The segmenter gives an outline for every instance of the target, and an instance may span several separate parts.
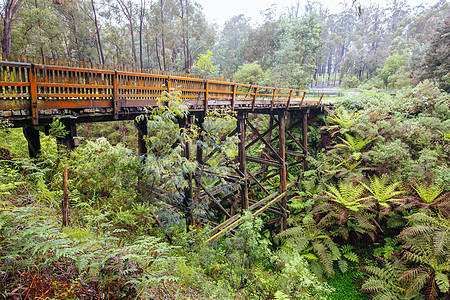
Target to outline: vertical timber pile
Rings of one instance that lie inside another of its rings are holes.
[[[304,112],[303,116],[302,131],[302,139],[304,150],[303,167],[303,168],[304,173],[307,169],[307,159],[306,161],[307,153],[308,141],[307,136],[308,124],[308,120],[309,108],[308,110]]]
[[[144,141],[144,136],[147,136],[148,132],[147,125],[147,117],[143,115],[139,121],[135,120],[134,123],[136,128],[138,132],[138,154],[141,156],[146,154],[147,153],[147,149],[145,139]]]
[[[241,206],[242,210],[248,210],[249,205],[248,196],[248,189],[246,173],[246,125],[247,113],[243,112],[239,112],[237,118],[237,125],[239,137],[238,153],[239,161],[239,169],[243,177],[241,187]]]
[[[282,159],[281,163],[280,172],[280,195],[286,191],[287,181],[287,175],[286,154],[286,150],[285,148],[286,144],[285,129],[285,125],[286,113],[283,111],[279,113],[279,153]],[[287,229],[287,197],[288,196],[284,195],[281,200],[282,215],[280,223],[281,223],[281,229],[282,231]]]
[[[193,177],[191,173],[184,176],[187,182],[188,186],[185,188],[184,193],[183,205],[186,209],[186,213],[185,215],[186,221],[186,228],[188,232],[191,226],[195,224],[194,217],[192,213],[193,195]],[[187,117],[179,120],[180,130],[188,130],[190,125],[193,121],[193,115],[188,115]],[[182,156],[189,160],[191,159],[191,144],[188,140],[184,141],[184,146],[182,152]]]
[[[29,157],[32,158],[37,158],[41,151],[41,145],[40,140],[39,131],[33,127],[29,126],[31,127],[23,127],[23,133],[28,143]]]
[[[76,124],[74,121],[70,120],[65,120],[65,119],[61,121],[64,125],[66,130],[68,131],[66,135],[62,137],[57,137],[57,143],[65,148],[70,151],[74,150],[79,144],[77,137],[77,129]]]

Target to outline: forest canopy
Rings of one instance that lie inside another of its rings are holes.
[[[243,84],[310,89],[306,99],[324,100],[314,95],[314,89],[339,90],[339,97],[324,99],[328,104],[303,110],[284,121],[285,111],[276,116],[248,112],[248,118],[228,110],[209,110],[193,115],[176,90],[167,88],[157,102],[134,120],[78,124],[79,146],[69,151],[60,141],[68,133],[62,119],[54,118],[48,128],[35,127],[42,151],[31,159],[23,132],[2,116],[0,124],[0,299],[335,299],[450,300],[450,4],[443,0],[430,7],[410,7],[406,1],[390,0],[385,8],[375,4],[364,6],[347,4],[340,13],[331,13],[314,1],[287,7],[280,13],[270,8],[263,10],[263,22],[255,24],[243,14],[231,17],[222,28],[208,21],[200,5],[192,0],[71,0],[4,0],[2,7],[1,39],[3,60],[24,56],[151,69],[224,77]],[[263,200],[270,204],[266,210],[244,210],[239,204],[240,191],[248,189],[247,197],[256,204]],[[222,228],[225,234],[213,241],[213,228]],[[270,162],[263,169],[256,161]],[[282,194],[286,202],[276,206]],[[271,155],[280,156],[278,161],[271,161]],[[249,177],[257,184],[246,184]],[[8,66],[2,68],[7,78]]]
[[[212,51],[213,75],[234,79],[236,72],[247,64],[257,64],[264,72],[255,83],[280,86],[305,87],[313,81],[339,82],[351,86],[356,83],[369,82],[371,86],[395,89],[414,84],[426,78],[433,78],[439,81],[443,89],[448,89],[448,38],[448,18],[450,10],[448,2],[441,0],[431,7],[420,6],[412,7],[405,1],[390,1],[385,8],[375,3],[365,6],[358,6],[353,3],[344,4],[340,13],[331,13],[319,3],[310,1],[303,7],[299,4],[285,8],[279,14],[273,7],[261,8],[262,22],[255,24],[243,14],[231,17],[221,28],[207,20],[200,5],[190,0],[177,1],[173,0],[148,1],[114,0],[105,1],[83,0],[72,1],[16,0],[6,0],[2,7],[2,50],[5,56],[12,54],[108,64],[115,64],[151,69],[202,74],[202,70],[196,67],[200,57]],[[356,6],[361,10],[355,13]]]

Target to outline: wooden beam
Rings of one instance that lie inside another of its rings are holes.
[[[37,85],[37,78],[35,66],[36,65],[32,64],[29,70],[30,91],[31,112],[32,118],[32,124],[34,125],[38,125],[39,123],[38,106]]]
[[[308,141],[307,133],[308,129],[308,117],[309,109],[308,111],[304,113],[303,118],[302,130],[303,142],[303,149],[305,150],[305,154],[307,155]],[[306,171],[307,169],[307,164],[306,155],[305,158],[303,160],[303,171]]]
[[[209,93],[209,84],[208,80],[205,80],[204,86],[205,92],[204,107],[204,111],[205,117],[208,113],[208,109]]]
[[[271,134],[273,129],[278,125],[278,123],[277,121],[274,125],[273,123],[274,122],[272,122],[269,127],[262,135],[264,137],[268,134],[270,133]],[[255,139],[246,146],[246,149],[248,149],[256,143],[257,143],[259,139]]]
[[[113,104],[114,120],[118,120],[119,118],[119,98],[118,79],[118,71],[116,70],[114,71],[113,80]]]
[[[303,150],[305,155],[306,155],[307,151],[307,150],[304,146],[304,145],[299,142],[287,129],[286,132],[293,141]]]
[[[282,163],[278,162],[279,161],[274,161],[266,159],[249,156],[246,156],[246,159],[249,161],[253,162],[270,166],[278,167],[278,168],[282,166]]]
[[[235,102],[236,98],[236,91],[237,85],[234,83],[232,86],[233,94],[232,92],[231,107],[231,111],[234,111]]]
[[[196,159],[200,166],[204,164],[203,157],[203,147],[200,142],[197,146],[196,151]],[[203,128],[203,126],[205,115],[202,115],[197,118],[197,124],[200,124],[200,128]],[[203,135],[200,135],[199,139],[201,143],[202,142],[204,138]]]
[[[280,162],[283,162],[284,160],[271,145],[268,141],[266,141],[262,135],[259,132],[251,123],[252,122],[248,121],[248,124],[251,129],[266,146],[267,147],[272,151]]]
[[[253,97],[251,110],[254,111],[255,107],[256,99],[257,97],[258,87],[257,85],[254,89],[254,95]]]
[[[243,181],[241,184],[241,208],[246,211],[249,207],[248,200],[248,192],[247,179],[245,175],[246,169],[247,169],[246,164],[247,159],[245,146],[246,140],[246,129],[247,113],[238,113],[237,124],[239,136],[238,152],[239,162],[239,169],[243,176]]]
[[[208,189],[201,183],[200,179],[196,178],[195,179],[198,185],[205,191],[205,192],[208,196],[225,214],[228,218],[231,218],[231,216],[229,212],[221,205],[220,201],[216,199],[212,193],[210,193]]]
[[[247,170],[246,171],[247,175],[249,175],[249,176],[263,191],[264,192],[268,195],[270,194],[262,184]]]
[[[279,116],[279,137],[280,135],[279,142],[279,153],[283,160],[282,165],[280,169],[280,193],[285,193],[287,189],[287,170],[285,162],[286,155],[285,146],[285,113],[281,112]],[[281,229],[282,231],[287,229],[287,214],[283,214],[281,222]],[[281,207],[287,212],[287,197],[285,196],[281,198]]]

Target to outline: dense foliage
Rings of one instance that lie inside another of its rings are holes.
[[[175,91],[161,97],[159,106],[136,119],[147,127],[146,144],[148,154],[140,157],[136,152],[135,128],[132,122],[86,124],[79,127],[81,145],[70,153],[54,141],[63,131],[62,123],[55,119],[48,136],[41,134],[42,152],[37,159],[29,159],[23,132],[0,119],[0,296],[6,299],[418,299],[450,299],[450,183],[449,4],[442,0],[432,7],[408,7],[403,1],[392,1],[386,10],[374,5],[363,7],[358,15],[348,6],[339,14],[330,14],[317,3],[308,2],[301,14],[299,5],[287,8],[278,16],[273,9],[264,10],[264,21],[256,27],[243,15],[233,16],[216,35],[196,2],[164,0],[149,3],[118,0],[100,4],[93,1],[52,1],[7,0],[3,6],[2,53],[123,64],[208,75],[224,75],[244,83],[296,87],[342,81],[347,87],[360,89],[336,99],[333,108],[309,124],[308,171],[292,168],[288,181],[300,180],[289,198],[289,228],[281,233],[275,231],[268,211],[258,218],[244,212],[239,228],[212,244],[206,243],[211,224],[223,222],[224,214],[211,204],[221,202],[221,196],[237,187],[237,182],[225,184],[225,178],[236,166],[238,136],[229,134],[236,126],[234,115],[226,111],[211,111],[203,120],[190,115]],[[68,192],[70,212],[69,226],[61,226],[61,198]],[[280,179],[275,177],[263,183],[266,190],[275,191]],[[215,196],[205,196],[200,190],[220,186],[224,189]],[[267,117],[252,116],[251,124],[268,125]],[[196,150],[209,154],[201,165],[196,159]],[[64,171],[68,167],[68,190],[63,191]],[[253,199],[262,196],[252,189]],[[255,164],[249,163],[247,168],[252,172]]]
[[[89,62],[182,72],[206,75],[220,76],[253,84],[298,87],[303,88],[314,82],[316,87],[344,85],[353,88],[364,82],[366,88],[383,87],[396,90],[426,79],[437,80],[442,88],[448,91],[449,69],[448,60],[449,19],[450,6],[446,0],[441,0],[431,7],[422,6],[410,7],[406,1],[390,1],[383,7],[376,3],[360,6],[357,1],[342,2],[339,12],[330,12],[319,2],[308,1],[303,7],[300,2],[287,7],[260,7],[262,21],[258,24],[242,14],[232,17],[221,26],[208,22],[201,6],[193,0],[176,1],[172,0],[144,1],[115,0],[107,1],[83,0],[79,1],[6,0],[2,6],[1,38],[4,55],[22,55]],[[355,6],[360,10],[355,13]]]

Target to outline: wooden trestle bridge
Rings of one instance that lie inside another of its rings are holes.
[[[239,152],[235,177],[239,178],[240,190],[220,201],[215,198],[220,188],[207,189],[203,185],[204,194],[212,199],[228,218],[211,232],[210,242],[221,237],[225,232],[238,226],[240,221],[236,208],[240,204],[241,210],[251,210],[255,216],[267,210],[279,216],[273,222],[280,222],[281,229],[285,229],[288,214],[286,201],[288,190],[293,184],[287,184],[287,176],[288,168],[301,163],[306,169],[308,119],[321,113],[324,106],[318,101],[309,101],[305,98],[306,92],[301,90],[241,84],[218,79],[207,79],[196,76],[158,72],[146,72],[136,69],[120,67],[103,67],[86,63],[62,63],[58,61],[41,61],[29,59],[25,62],[0,61],[0,119],[7,119],[16,127],[21,127],[28,142],[30,156],[35,157],[40,151],[39,131],[47,131],[54,117],[59,118],[70,132],[58,141],[72,150],[77,144],[76,123],[134,119],[148,109],[158,105],[158,99],[164,92],[179,91],[179,96],[189,108],[190,115],[179,124],[188,124],[194,120],[202,122],[209,110],[224,109],[234,111],[237,115],[237,126],[233,133],[239,133]],[[254,114],[265,114],[270,116],[268,129],[256,128],[248,116]],[[263,182],[279,175],[279,191],[270,194],[263,186]],[[135,122],[138,129],[139,153],[144,154],[146,150],[141,137],[147,133],[146,123]],[[257,201],[249,197],[249,188],[256,188],[266,195],[264,199]],[[259,156],[251,156],[247,154],[250,147],[260,144],[264,149]],[[247,161],[261,165],[261,171],[250,173],[247,169]],[[201,150],[197,150],[197,159],[201,164],[204,156]],[[221,201],[230,201],[229,211],[222,206]],[[297,157],[294,163],[287,164],[287,156]],[[299,138],[292,133],[294,128],[301,128]],[[286,140],[290,141],[290,149],[286,149]],[[184,151],[184,155],[189,156],[189,151]],[[271,171],[267,172],[267,166],[271,166]]]

